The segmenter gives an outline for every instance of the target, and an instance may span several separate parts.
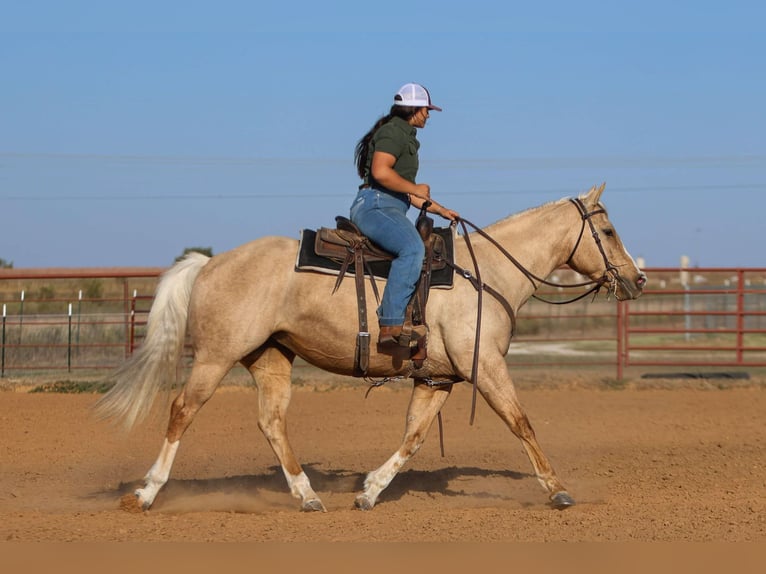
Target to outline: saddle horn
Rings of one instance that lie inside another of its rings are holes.
[[[416,221],[416,227],[423,241],[427,243],[428,240],[433,230],[434,224],[433,219],[427,216],[427,210],[432,204],[430,201],[426,200],[423,204],[420,210],[420,213]]]

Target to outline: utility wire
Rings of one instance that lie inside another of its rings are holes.
[[[0,201],[17,202],[64,201],[188,201],[274,199],[313,199],[349,197],[350,192],[293,192],[206,194],[123,194],[111,195],[103,194],[93,195],[79,194],[55,195],[0,195]],[[609,188],[610,195],[617,193],[633,194],[637,193],[644,194],[655,192],[701,192],[708,191],[717,192],[726,191],[759,192],[766,191],[766,183],[754,183],[753,184],[644,186],[636,187],[615,187]],[[440,191],[438,196],[491,195],[495,196],[530,195],[573,195],[578,190],[548,189],[526,189],[478,190]]]
[[[720,167],[726,165],[751,166],[766,165],[766,155],[746,155],[678,156],[598,156],[564,157],[448,158],[428,157],[428,164],[447,168],[466,169],[511,168],[525,169],[576,168],[596,166],[604,168],[665,167]],[[161,164],[222,165],[304,165],[353,164],[349,158],[329,157],[302,158],[289,157],[204,156],[143,155],[115,154],[76,154],[0,152],[0,160],[67,161],[93,161],[103,163],[123,162],[134,163]]]

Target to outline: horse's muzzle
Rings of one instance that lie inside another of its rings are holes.
[[[616,279],[619,287],[617,299],[621,300],[627,300],[636,299],[641,296],[643,289],[647,282],[647,276],[642,272],[640,272],[634,281],[629,280],[619,275]]]

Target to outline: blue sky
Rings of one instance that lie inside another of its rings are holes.
[[[647,266],[678,266],[681,254],[699,266],[766,266],[761,246],[766,190],[766,141],[765,4],[756,1],[532,2],[495,1],[406,3],[306,1],[126,2],[3,0],[0,38],[0,256],[18,267],[165,266],[189,246],[212,247],[216,254],[263,235],[297,236],[301,228],[331,225],[336,214],[346,214],[358,183],[351,160],[356,141],[388,108],[399,85],[412,81],[423,83],[443,110],[421,132],[421,181],[432,184],[432,196],[481,226],[515,212],[608,183],[603,199],[631,254],[645,258]]]

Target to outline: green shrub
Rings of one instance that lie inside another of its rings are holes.
[[[55,393],[70,394],[93,393],[104,393],[110,389],[113,384],[100,381],[93,382],[64,380],[40,385],[30,390],[29,393]]]

